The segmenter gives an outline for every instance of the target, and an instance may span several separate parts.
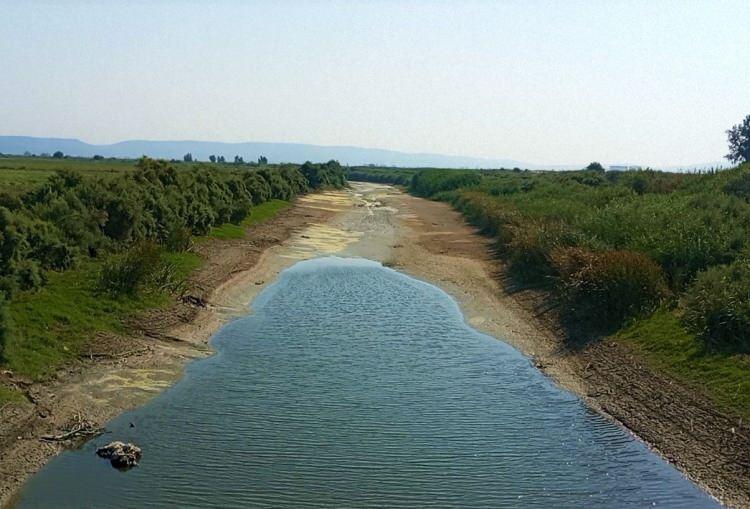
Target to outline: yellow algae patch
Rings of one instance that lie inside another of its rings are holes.
[[[96,379],[86,381],[81,385],[90,387],[95,399],[97,395],[106,398],[114,393],[120,396],[122,391],[132,390],[153,393],[157,393],[166,388],[171,386],[178,373],[174,371],[162,369],[134,369],[130,368],[108,373]]]
[[[363,236],[363,232],[354,232],[345,230],[327,225],[319,224],[313,224],[294,236],[288,244],[284,257],[296,259],[307,259],[312,257],[337,253],[343,250],[350,244],[357,241]]]
[[[343,192],[326,192],[317,194],[307,195],[297,198],[298,202],[303,204],[309,208],[338,212],[350,207],[353,202],[350,194]]]

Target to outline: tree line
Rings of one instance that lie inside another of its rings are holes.
[[[267,166],[258,169],[232,170],[203,165],[182,169],[168,162],[145,157],[136,162],[134,171],[108,178],[84,176],[74,171],[59,171],[38,187],[19,196],[7,191],[0,192],[0,359],[2,354],[2,339],[8,328],[4,304],[20,291],[30,291],[44,284],[48,271],[64,271],[85,258],[95,258],[133,251],[133,257],[120,257],[121,266],[105,267],[103,287],[113,291],[131,291],[139,282],[133,283],[138,267],[144,268],[150,263],[138,263],[139,258],[151,262],[158,250],[180,251],[189,248],[191,236],[207,234],[212,227],[226,223],[239,223],[251,214],[254,206],[272,199],[290,200],[302,193],[325,187],[340,187],[345,185],[344,169],[335,161],[322,164]]]

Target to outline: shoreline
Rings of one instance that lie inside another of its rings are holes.
[[[393,256],[392,266],[408,274],[440,287],[457,301],[469,325],[516,348],[560,387],[574,394],[593,410],[620,425],[714,498],[728,507],[750,507],[750,428],[735,417],[720,413],[711,401],[697,391],[647,366],[632,348],[606,339],[576,351],[566,347],[563,339],[565,335],[554,312],[547,304],[546,295],[536,291],[509,292],[504,285],[503,263],[492,256],[491,240],[481,235],[447,204],[409,196],[402,193],[383,199],[384,203],[412,212],[414,242],[402,246]]]
[[[205,306],[176,301],[168,308],[150,310],[135,317],[132,324],[132,333],[126,336],[101,335],[92,342],[91,348],[96,348],[97,355],[82,355],[81,360],[58,371],[56,376],[44,382],[33,382],[3,371],[0,380],[21,387],[29,401],[0,407],[0,508],[11,507],[27,479],[37,472],[52,458],[67,448],[61,443],[41,442],[39,437],[44,434],[58,434],[79,416],[105,427],[107,422],[124,412],[142,405],[180,379],[187,364],[193,360],[213,355],[209,340],[228,320],[251,311],[248,302],[276,278],[276,274],[295,260],[275,256],[287,242],[301,236],[305,229],[327,221],[341,210],[341,191],[327,191],[298,197],[292,206],[269,220],[249,228],[245,239],[228,241],[212,239],[196,245],[195,249],[204,259],[204,265],[188,279],[192,290]]]
[[[750,505],[750,495],[720,476],[711,479],[710,472],[697,471],[693,460],[664,446],[664,440],[671,441],[670,427],[656,427],[656,438],[643,431],[650,421],[632,421],[630,414],[644,411],[637,402],[623,408],[615,402],[629,386],[618,388],[598,370],[607,371],[606,357],[609,363],[634,362],[631,354],[613,346],[581,354],[566,351],[552,319],[538,309],[540,296],[526,293],[510,294],[501,287],[502,268],[491,256],[490,241],[480,235],[446,204],[415,198],[387,185],[353,183],[353,190],[328,192],[300,197],[293,207],[251,231],[245,246],[232,246],[227,254],[227,242],[215,250],[206,246],[207,266],[197,277],[197,286],[203,285],[207,307],[155,312],[154,318],[145,320],[153,350],[144,355],[102,362],[95,361],[61,384],[67,387],[62,392],[72,398],[67,407],[56,403],[61,415],[75,410],[74,401],[102,424],[122,412],[140,405],[178,380],[186,363],[212,352],[207,342],[222,325],[235,316],[253,312],[249,304],[283,270],[301,260],[328,255],[360,257],[376,261],[442,289],[455,300],[467,325],[514,346],[559,386],[581,398],[590,407],[623,426],[722,503],[738,507]],[[0,481],[0,507],[9,502],[9,494],[63,448],[42,443],[32,436],[19,441],[36,452],[27,463],[17,463],[15,482]],[[5,449],[6,441],[0,445],[0,464],[15,457]],[[168,314],[167,326],[148,326]],[[99,385],[114,387],[117,398]],[[687,447],[699,439],[686,437]],[[594,358],[602,367],[589,367]],[[232,263],[238,266],[222,274]],[[62,390],[52,384],[47,390]]]

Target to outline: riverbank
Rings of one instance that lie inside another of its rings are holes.
[[[205,262],[188,280],[191,299],[173,302],[171,306],[139,314],[129,326],[135,332],[127,337],[102,333],[91,339],[85,354],[76,362],[61,369],[47,382],[37,383],[7,371],[0,373],[0,381],[19,390],[26,398],[6,403],[0,409],[0,507],[4,507],[24,481],[64,448],[61,444],[40,441],[41,435],[62,433],[79,420],[84,419],[102,425],[124,411],[141,405],[179,379],[186,363],[211,353],[208,341],[223,323],[246,310],[249,299],[275,277],[274,263],[262,263],[269,250],[288,241],[307,229],[317,229],[342,210],[341,199],[347,193],[333,191],[298,197],[293,207],[280,212],[270,220],[251,226],[243,238],[226,239],[206,238],[194,248]]]
[[[532,291],[509,292],[505,283],[506,273],[502,264],[493,256],[491,243],[466,224],[462,216],[446,204],[417,198],[382,187],[380,192],[371,194],[370,199],[382,204],[382,210],[398,210],[386,223],[392,223],[401,240],[395,240],[390,254],[384,261],[397,269],[440,286],[458,301],[469,325],[508,342],[532,359],[535,365],[562,386],[584,399],[589,406],[622,424],[718,499],[730,507],[749,507],[750,503],[750,430],[739,418],[723,413],[697,389],[686,386],[646,364],[636,351],[624,342],[613,340],[590,344],[580,349],[570,349],[563,340],[565,336],[558,317],[544,294]],[[365,247],[357,254],[373,250]]]
[[[210,353],[207,340],[227,319],[247,311],[247,303],[281,271],[297,261],[323,255],[358,256],[378,261],[442,288],[457,300],[469,325],[512,344],[563,387],[581,396],[591,406],[623,423],[718,498],[735,507],[750,505],[748,482],[740,459],[748,450],[745,427],[730,426],[699,397],[640,364],[636,356],[617,343],[607,343],[576,352],[565,350],[553,316],[540,307],[544,298],[530,292],[510,294],[502,286],[503,269],[491,255],[491,245],[446,204],[411,197],[390,186],[354,183],[351,191],[330,192],[300,197],[292,209],[253,229],[247,240],[211,242],[201,246],[201,255],[208,261],[192,282],[207,306],[178,303],[168,312],[157,312],[138,321],[142,334],[135,338],[102,338],[99,346],[111,345],[59,376],[55,383],[27,389],[38,402],[8,420],[3,412],[0,449],[0,500],[5,501],[22,482],[61,449],[57,445],[40,443],[38,435],[59,430],[79,412],[101,424],[124,410],[140,405],[179,378],[185,362]]]

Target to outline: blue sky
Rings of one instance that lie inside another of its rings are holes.
[[[97,144],[130,139],[195,139],[219,141],[286,141],[507,158],[545,164],[577,164],[594,160],[661,165],[718,161],[726,152],[725,130],[750,112],[750,1],[527,1],[509,2],[389,1],[295,2],[289,1],[33,2],[0,0],[0,134],[73,137]]]

